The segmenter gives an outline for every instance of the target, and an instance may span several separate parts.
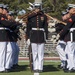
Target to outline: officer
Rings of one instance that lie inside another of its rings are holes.
[[[38,72],[36,71],[41,72],[43,71],[43,64],[44,50],[44,45],[47,38],[48,40],[48,29],[47,16],[42,12],[40,8],[41,8],[41,5],[36,3],[35,6],[35,11],[32,15],[28,16],[28,20],[26,33],[28,38],[29,41],[30,39],[32,51],[33,61],[33,68],[34,72]]]

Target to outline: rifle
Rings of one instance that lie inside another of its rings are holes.
[[[57,23],[63,23],[61,24],[66,25],[68,24],[64,22],[52,17],[52,16],[49,15],[45,13],[45,14],[48,18],[49,19],[55,20]]]
[[[28,49],[29,49],[29,59],[31,72],[33,71],[33,59],[32,52],[31,43]]]

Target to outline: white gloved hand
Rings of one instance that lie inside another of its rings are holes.
[[[56,39],[58,40],[60,36],[61,35],[57,34]]]
[[[29,47],[30,43],[30,39],[27,40],[27,44]]]
[[[26,26],[26,23],[23,22],[22,25]]]
[[[23,23],[23,21],[24,20],[20,19],[19,23]]]
[[[56,35],[52,35],[52,38],[56,38]]]
[[[53,44],[55,44],[57,40],[55,40],[57,39],[53,40]]]
[[[20,20],[17,16],[15,20],[17,22]]]
[[[51,32],[51,33],[56,31],[56,29],[54,28],[48,28],[48,31]]]

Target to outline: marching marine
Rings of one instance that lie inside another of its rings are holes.
[[[58,46],[57,44],[56,49],[59,55],[61,62],[61,64],[57,67],[64,69],[62,70],[66,69],[67,65],[66,55],[65,51],[66,43],[64,40],[65,37],[60,37],[58,42]],[[58,35],[63,29],[65,25],[61,23],[59,23],[55,25],[56,31]],[[62,20],[66,22],[67,22],[68,18],[67,17],[68,12],[64,12],[63,10],[62,15]]]
[[[69,13],[68,12],[68,17],[69,17],[67,25],[66,25],[60,33],[60,37],[65,37],[65,39],[64,39],[67,44],[65,49],[67,61],[67,70],[66,68],[65,72],[71,72],[75,71],[75,60],[74,62],[75,58],[74,60],[75,56],[74,52],[75,50],[75,40],[72,40],[71,42],[70,30],[71,28],[75,28],[75,14],[74,16],[75,12],[74,9],[75,11],[75,5],[71,4],[68,9],[67,9]],[[73,37],[73,36],[72,35],[72,37]]]

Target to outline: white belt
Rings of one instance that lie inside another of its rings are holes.
[[[45,31],[44,28],[32,28],[32,30],[40,30]]]
[[[1,30],[3,29],[4,30],[10,30],[8,31],[13,32],[8,28],[0,27],[0,31]]]
[[[58,43],[62,43],[66,45],[66,42],[65,42],[61,40],[59,40]]]

